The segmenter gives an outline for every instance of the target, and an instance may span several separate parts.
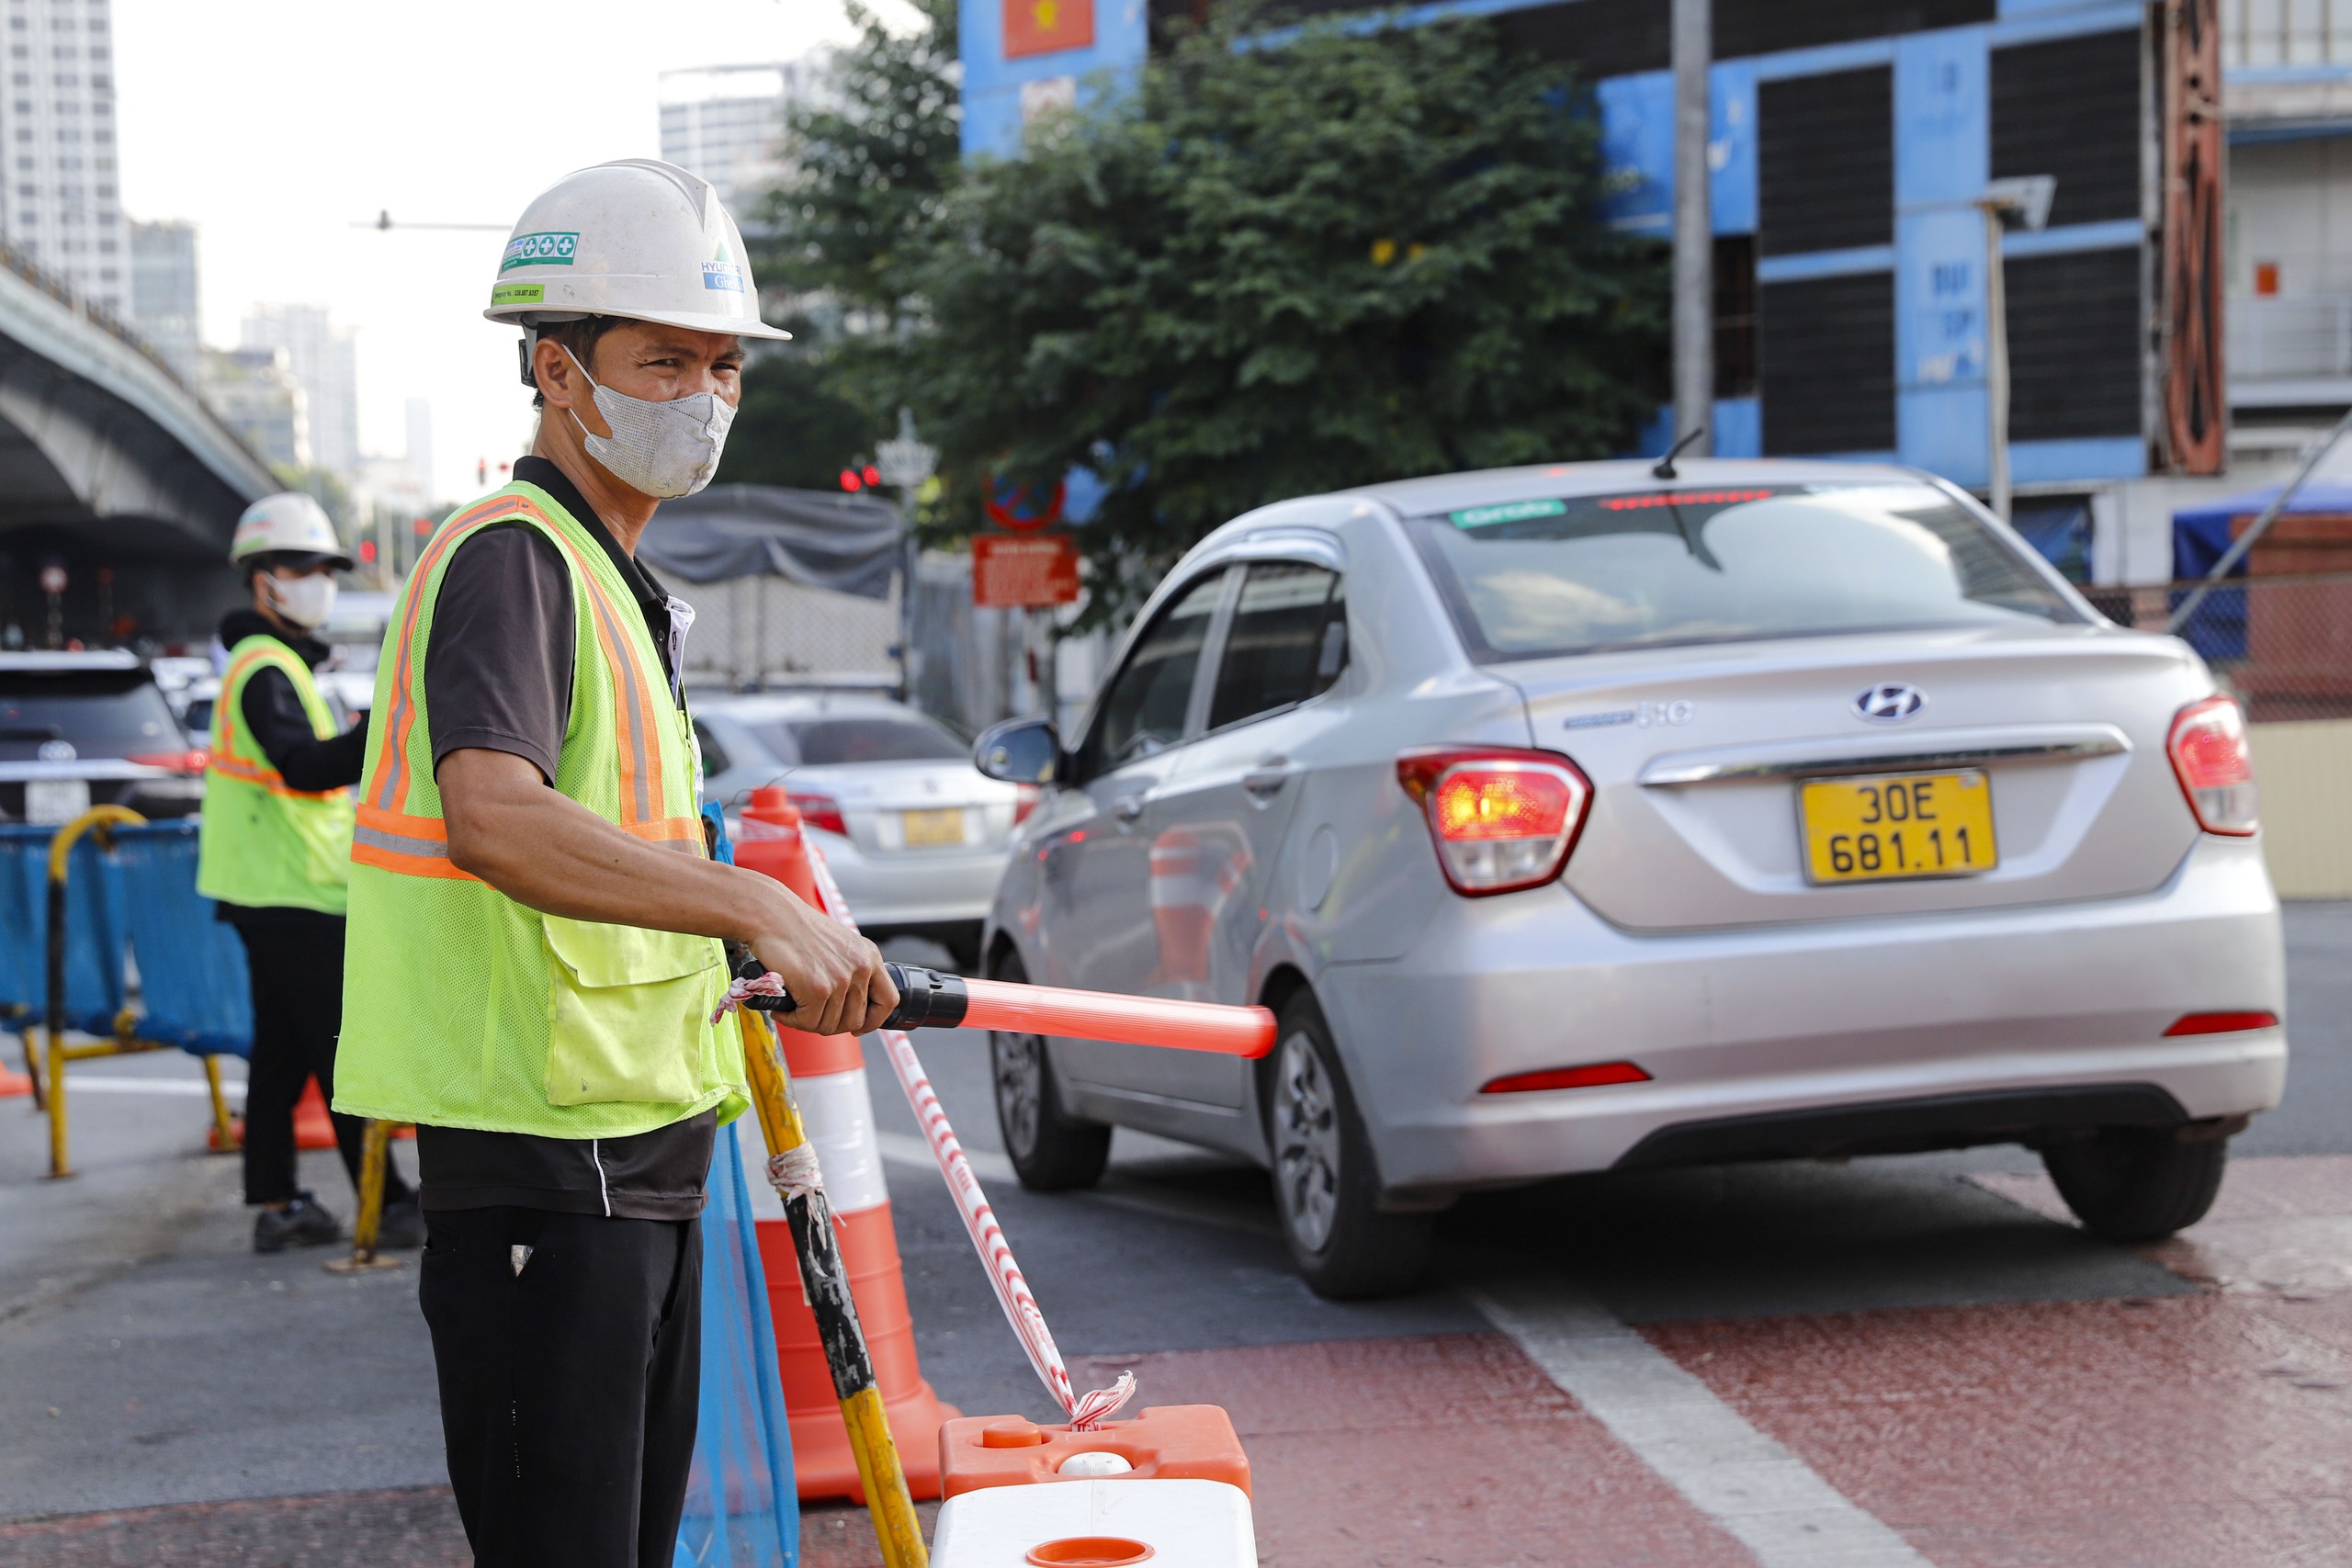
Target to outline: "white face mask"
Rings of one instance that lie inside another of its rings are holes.
[[[567,347],[566,352],[592,389],[594,400],[613,434],[608,437],[592,434],[579,420],[586,451],[624,484],[648,496],[664,500],[693,494],[707,487],[715,474],[736,409],[709,391],[662,401],[641,400],[598,385]]]
[[[265,578],[269,596],[277,614],[289,623],[310,630],[323,625],[329,619],[337,594],[337,585],[331,574],[310,574],[290,580],[271,576]]]

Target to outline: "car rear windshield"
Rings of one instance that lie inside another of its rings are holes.
[[[904,716],[875,716],[756,723],[749,727],[779,761],[787,764],[816,766],[855,763],[965,760],[970,749],[945,728],[916,715]]]
[[[1474,659],[1510,660],[1611,649],[1967,625],[2081,622],[2081,615],[1996,531],[1950,496],[1926,485],[1894,482],[1695,489],[1517,502],[1416,518],[1408,525]]]
[[[181,743],[181,731],[161,693],[142,671],[0,671],[0,754],[21,758],[35,755],[40,745],[55,739],[70,742],[85,754],[121,754],[144,750],[171,750]]]

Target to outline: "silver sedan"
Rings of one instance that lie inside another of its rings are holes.
[[[937,941],[966,967],[976,962],[981,920],[1005,863],[1008,835],[1039,791],[987,778],[974,769],[965,742],[930,718],[880,696],[811,693],[728,695],[701,698],[693,706],[706,777],[703,795],[737,813],[754,788],[773,784],[785,786],[864,930],[877,939],[906,933]]]
[[[992,973],[1069,986],[1272,1006],[1283,1023],[1267,1062],[1006,1034],[994,1043],[999,1111],[1015,1168],[1033,1188],[1080,1186],[1101,1174],[1114,1124],[1241,1153],[1272,1168],[1291,1251],[1310,1284],[1333,1296],[1403,1289],[1422,1266],[1434,1214],[1463,1191],[1584,1171],[2024,1143],[2088,1227],[2112,1238],[2154,1238],[2198,1219],[2217,1191],[2229,1137],[2280,1096],[2287,1056],[2278,907],[2262,859],[2243,716],[2189,647],[2106,622],[2006,527],[1942,480],[1896,467],[1694,460],[1668,479],[1643,464],[1581,464],[1437,477],[1278,503],[1237,519],[1192,550],[1145,606],[1077,733],[1021,720],[981,738],[981,768],[1048,792],[1017,833],[984,939]]]

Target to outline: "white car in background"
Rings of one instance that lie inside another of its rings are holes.
[[[1036,788],[988,780],[972,764],[968,744],[935,721],[894,701],[863,694],[795,693],[705,696],[692,703],[704,766],[704,797],[738,815],[755,788],[774,784],[786,787],[863,930],[873,939],[911,934],[939,942],[967,969],[977,964],[980,926],[1003,870],[1011,831],[1038,796]]]

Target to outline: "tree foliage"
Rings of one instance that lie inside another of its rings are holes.
[[[977,162],[904,231],[923,239],[913,258],[899,237],[871,250],[868,276],[923,307],[922,329],[894,343],[890,369],[934,442],[967,526],[985,476],[1045,486],[1076,464],[1093,468],[1109,488],[1098,520],[1081,530],[1098,617],[1115,613],[1204,533],[1250,507],[1293,495],[1436,471],[1600,457],[1622,448],[1656,405],[1668,314],[1661,252],[1601,222],[1598,113],[1569,71],[1516,51],[1484,20],[1362,30],[1316,24],[1267,45],[1230,9],[1147,66],[1131,90],[1100,92],[1092,107],[1033,127],[1023,159]]]
[[[853,1],[847,10],[857,39],[835,55],[823,94],[788,111],[783,130],[787,175],[753,226],[754,269],[764,291],[784,296],[795,342],[759,350],[745,377],[745,390],[718,479],[830,490],[842,468],[865,459],[896,422],[893,379],[883,370],[896,355],[893,322],[907,294],[906,257],[921,250],[959,166],[956,0],[910,0],[919,20],[914,30],[894,32],[874,11]]]

